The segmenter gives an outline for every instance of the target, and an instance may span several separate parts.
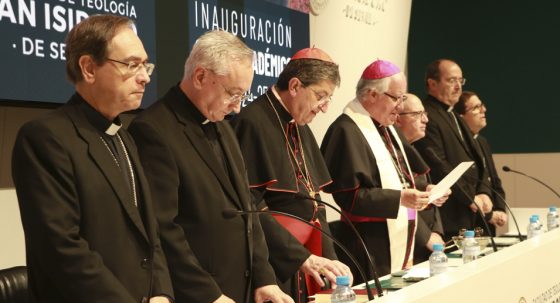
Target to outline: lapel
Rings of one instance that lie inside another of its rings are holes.
[[[131,220],[139,231],[145,238],[149,242],[139,211],[131,202],[127,188],[127,185],[107,148],[101,140],[97,131],[90,124],[82,111],[78,109],[79,105],[68,107],[69,112],[69,116],[75,126],[77,131],[82,138],[88,145],[88,153],[99,168],[116,194],[119,201]],[[134,163],[139,164],[136,158]]]
[[[250,197],[245,193],[249,193],[249,188],[248,179],[244,165],[244,161],[241,155],[242,154],[235,136],[231,130],[228,122],[221,122],[216,124],[220,142],[224,148],[224,155],[230,167],[230,172],[231,176],[229,179],[234,187],[237,194],[239,205],[243,211],[250,209]],[[246,216],[250,218],[251,216]]]
[[[187,109],[185,105],[179,103],[182,102],[190,102],[188,99],[184,100],[175,96],[165,99],[172,101],[169,103],[179,123],[183,126],[183,132],[200,157],[216,177],[225,191],[235,203],[238,207],[242,207],[238,196],[226,171],[222,168],[211,147],[200,125]],[[234,170],[235,161],[232,160],[231,155],[228,148],[224,148],[224,155],[229,165],[232,165],[232,170]],[[220,127],[217,127],[220,143],[224,143],[221,136]],[[228,141],[222,146],[227,146]]]

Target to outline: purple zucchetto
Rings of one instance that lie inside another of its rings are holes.
[[[307,48],[300,50],[293,55],[291,59],[291,60],[304,59],[313,59],[334,63],[330,56],[325,52],[319,48],[311,47],[312,48]]]
[[[392,63],[388,61],[378,59],[365,68],[362,74],[362,79],[373,80],[385,78],[392,76],[400,72],[400,70],[397,66]]]

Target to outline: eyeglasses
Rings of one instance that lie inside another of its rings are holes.
[[[230,96],[228,99],[224,101],[224,104],[236,105],[247,100],[248,99],[252,96],[249,92],[245,92],[243,95],[232,93],[221,83],[220,84],[226,93]]]
[[[155,68],[155,64],[146,62],[144,63],[140,63],[135,61],[125,62],[113,59],[107,58],[106,60],[113,62],[122,64],[126,66],[127,66],[127,72],[132,75],[134,75],[138,73],[142,67],[145,68],[147,74],[149,75],[150,77],[153,72]]]
[[[468,111],[472,111],[474,113],[479,113],[483,108],[486,109],[486,107],[484,103],[479,103],[481,104],[478,104],[468,109],[466,109],[467,113]]]
[[[395,103],[399,104],[405,102],[407,100],[407,96],[405,95],[398,96],[398,97],[393,95],[386,92],[384,92],[385,95],[392,99]]]
[[[403,112],[398,115],[410,115],[412,118],[417,119],[423,117],[428,118],[428,112],[426,111],[414,111],[410,112]]]
[[[444,80],[449,84],[457,84],[455,83],[462,85],[462,86],[466,84],[466,78],[461,78],[451,77],[453,78],[448,78]]]
[[[332,98],[332,96],[328,95],[327,94],[323,95],[320,93],[311,88],[309,88],[315,95],[316,98],[320,107],[326,105],[331,102]]]

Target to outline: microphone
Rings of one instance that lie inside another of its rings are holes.
[[[484,226],[490,238],[492,246],[494,252],[497,252],[497,247],[487,222],[486,222],[484,214],[478,204],[474,202],[470,196],[468,194],[463,188],[463,187],[456,183],[455,185],[464,196],[471,201],[476,207],[477,208],[477,212],[480,216],[482,220]],[[430,157],[431,162],[436,162],[443,163],[443,162],[431,147],[430,147],[426,149],[427,153],[429,159]],[[447,173],[449,173],[446,168],[442,165],[442,169]]]
[[[348,223],[351,229],[357,238],[360,242],[361,246],[365,253],[371,270],[373,275],[373,279],[376,287],[377,292],[380,297],[382,296],[382,288],[376,268],[374,256],[368,250],[364,240],[348,217],[336,207],[331,204],[319,199],[301,194],[302,193],[296,193],[293,195],[297,198],[295,199],[311,200],[319,203],[328,207],[332,209],[341,215]],[[362,277],[366,285],[369,285],[369,280],[365,279],[365,277]]]
[[[347,255],[357,268],[362,279],[366,281],[366,275],[353,255],[336,239],[330,234],[324,231],[320,228],[314,225],[302,218],[288,213],[278,211],[268,210],[246,210],[228,209],[224,209],[222,212],[223,217],[227,219],[233,218],[237,216],[241,216],[253,214],[261,215],[262,214],[276,214],[289,217],[295,219],[304,223],[319,231],[322,234],[326,236],[331,240]],[[374,299],[372,291],[367,281],[365,284],[369,302]],[[378,289],[378,296],[382,296],[382,290],[381,293]]]
[[[536,178],[528,175],[522,172],[515,170],[514,170],[507,166],[503,166],[502,168],[504,172],[511,172],[522,175],[535,181],[539,183],[547,188],[551,191],[558,197],[560,198],[560,194],[553,189],[553,188]]]

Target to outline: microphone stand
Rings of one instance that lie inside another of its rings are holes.
[[[292,214],[278,211],[268,210],[265,211],[261,210],[247,210],[245,211],[233,209],[226,209],[222,211],[223,218],[232,218],[236,216],[255,214],[259,215],[264,214],[276,214],[286,216],[297,220],[302,222],[320,232],[331,240],[347,255],[354,264],[358,270],[362,279],[367,280],[365,273],[361,267],[359,263],[351,253],[336,239],[330,234],[324,231],[320,228],[301,218]],[[373,300],[374,298],[371,288],[367,282],[365,286],[369,301]],[[382,296],[382,292],[378,292],[378,296]]]
[[[484,183],[480,183],[483,184],[489,189],[496,195],[504,202],[504,204],[510,213],[514,222],[518,233],[518,237],[521,243],[523,241],[523,237],[520,230],[518,223],[514,214],[509,205],[506,201],[504,197],[490,186]],[[467,177],[469,176],[464,176]]]
[[[377,292],[380,297],[382,296],[382,287],[376,269],[375,260],[373,255],[369,251],[362,237],[353,224],[347,216],[347,215],[342,212],[337,208],[331,204],[316,198],[303,195],[299,193],[295,193],[294,196],[298,199],[303,199],[315,201],[332,209],[341,215],[348,223],[354,233],[358,239],[366,255],[370,267],[372,271],[373,277]],[[369,280],[364,278],[365,284],[369,286]]]
[[[476,207],[477,208],[477,212],[480,216],[483,222],[485,228],[490,238],[492,246],[494,252],[497,252],[497,247],[495,243],[494,238],[491,233],[490,229],[487,222],[486,222],[484,214],[481,209],[478,205],[479,204],[475,203],[465,190],[459,184],[455,184],[456,188],[457,188],[464,194],[466,198],[472,202]],[[435,152],[432,148],[427,148],[426,150],[431,159],[432,160],[436,160],[432,162],[444,163],[443,162]],[[442,169],[448,173],[450,172],[445,169],[445,167],[441,166]]]
[[[498,251],[494,238],[491,233],[490,230],[488,223],[486,222],[484,214],[478,204],[473,201],[471,202],[476,206],[477,210],[477,212],[480,216],[483,222],[485,228],[490,238],[492,246],[494,252]],[[470,199],[469,195],[466,192],[462,187],[457,184],[456,183],[457,188],[469,199]]]
[[[518,237],[521,243],[523,241],[523,237],[522,235],[517,221],[515,215],[512,210],[509,204],[501,194],[494,189],[489,185],[485,183],[482,182],[483,185],[490,190],[504,202],[504,204],[510,213],[515,225],[516,229],[517,229]],[[472,181],[474,181],[479,182],[476,179],[466,175],[461,176]]]
[[[531,179],[539,183],[547,188],[551,191],[559,198],[560,198],[560,194],[553,189],[553,188],[536,178],[528,175],[522,172],[515,170],[512,169],[507,166],[503,166],[502,169],[505,172],[511,172],[519,174]]]

